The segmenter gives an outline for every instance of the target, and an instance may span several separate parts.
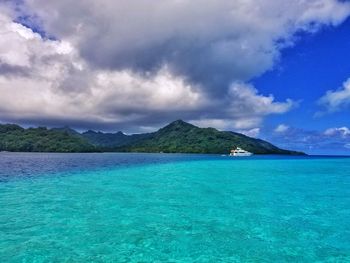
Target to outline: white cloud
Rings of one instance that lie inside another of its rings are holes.
[[[289,111],[293,108],[297,106],[297,103],[289,99],[284,102],[275,102],[273,95],[266,96],[259,94],[257,89],[252,86],[252,85],[240,82],[236,82],[231,85],[224,101],[211,101],[213,106],[217,105],[217,109],[212,113],[213,117],[205,117],[192,121],[193,123],[202,127],[207,127],[209,126],[218,128],[222,130],[238,130],[242,131],[258,127],[262,122],[266,116],[273,114],[282,114]]]
[[[244,134],[247,136],[252,137],[258,137],[261,129],[257,127],[256,128],[246,129],[239,129],[242,127],[249,127],[256,123],[238,123],[234,122],[233,123],[231,119],[201,119],[197,120],[191,120],[190,122],[195,125],[201,127],[205,128],[208,127],[214,127],[220,130],[227,131],[233,130],[233,131]]]
[[[293,127],[290,127],[286,130],[284,126],[281,126],[283,132],[276,132],[276,128],[273,132],[264,131],[265,138],[276,145],[283,148],[309,152],[309,153],[322,154],[344,154],[348,152],[343,148],[350,144],[350,129],[346,127],[334,128],[329,128],[324,131],[306,130]]]
[[[78,48],[84,58],[95,65],[111,68],[132,68],[146,71],[158,67],[165,62],[176,72],[196,81],[223,83],[218,80],[238,80],[247,80],[262,73],[271,68],[279,57],[281,47],[293,44],[293,34],[301,30],[314,31],[323,25],[338,25],[350,14],[350,4],[334,0],[283,1],[275,0],[211,0],[207,1],[195,0],[189,1],[167,0],[162,1],[134,0],[125,1],[102,0],[97,2],[93,0],[77,1],[63,0],[57,1],[35,0],[26,0],[26,13],[31,11],[39,16],[45,29],[58,38],[68,40]]]
[[[284,132],[288,131],[289,128],[290,127],[284,124],[281,124],[277,126],[274,130],[274,132],[279,133],[286,133]]]
[[[204,119],[196,119],[190,120],[190,123],[203,128],[210,127],[216,128],[220,130],[228,130],[233,128],[230,126],[230,122],[227,121],[229,120],[223,119],[210,119],[206,118]]]
[[[70,120],[78,125],[85,123],[92,126],[121,124],[153,127],[173,119],[182,118],[222,129],[236,129],[257,132],[265,117],[274,114],[282,114],[292,109],[297,104],[291,100],[277,102],[272,95],[264,95],[246,81],[271,69],[279,58],[280,51],[284,46],[293,44],[294,33],[301,30],[312,31],[323,25],[338,25],[350,14],[349,4],[330,0],[295,1],[291,2],[255,0],[217,1],[188,1],[168,0],[160,2],[150,2],[145,0],[115,1],[108,0],[94,1],[59,1],[29,0],[24,2],[26,14],[35,14],[35,21],[27,21],[42,27],[52,39],[45,38],[19,23],[13,22],[15,10],[6,9],[0,16],[0,114],[2,120],[50,123]]]
[[[329,112],[333,112],[338,111],[345,107],[350,105],[350,79],[348,79],[348,80],[344,82],[342,87],[340,89],[336,90],[330,90],[319,100],[319,104],[326,107],[327,111]]]
[[[165,65],[155,73],[142,74],[127,70],[108,70],[91,68],[85,60],[80,57],[77,50],[68,42],[44,39],[40,35],[21,25],[11,21],[7,16],[1,16],[2,25],[0,31],[4,36],[0,41],[0,61],[9,69],[0,74],[0,111],[2,115],[11,120],[33,120],[38,119],[51,120],[69,120],[81,122],[88,120],[93,123],[100,123],[105,124],[138,121],[156,116],[177,113],[181,115],[196,116],[198,121],[219,128],[249,129],[260,124],[265,116],[272,114],[281,114],[293,108],[293,102],[289,100],[285,102],[275,102],[273,96],[262,96],[253,86],[239,82],[232,84],[225,99],[210,99],[209,95],[202,90],[200,85],[191,84],[182,77],[172,74]],[[11,46],[15,46],[17,50],[12,50]],[[6,45],[10,41],[13,45]]]
[[[241,133],[247,136],[257,138],[259,136],[260,132],[260,128],[254,128],[252,129],[247,130],[243,130],[237,131],[237,132]]]
[[[228,92],[227,103],[226,107],[229,115],[233,117],[235,121],[235,128],[245,129],[259,126],[264,117],[273,114],[282,114],[288,111],[297,106],[297,103],[289,99],[284,102],[275,102],[273,95],[265,96],[258,94],[258,90],[253,87],[252,85],[246,84],[240,82],[236,82],[231,85]]]
[[[207,102],[203,94],[195,90],[196,86],[187,84],[183,78],[174,76],[165,68],[160,69],[157,73],[147,76],[135,73],[129,70],[117,71],[93,70],[78,56],[76,51],[69,43],[55,40],[44,40],[40,35],[2,15],[0,19],[0,32],[3,37],[0,40],[0,59],[2,67],[6,66],[8,70],[0,75],[0,112],[4,115],[14,118],[33,118],[37,117],[52,118],[85,119],[90,117],[92,121],[109,122],[119,122],[125,117],[129,118],[133,116],[123,116],[123,112],[129,111],[135,118],[139,115],[144,115],[147,109],[163,111],[189,110],[196,109]]]
[[[328,129],[323,133],[327,136],[338,136],[345,137],[349,136],[350,138],[350,129],[346,127],[341,127],[339,128],[330,128]]]
[[[230,105],[230,112],[235,115],[245,114],[250,111],[254,116],[260,113],[262,115],[284,113],[291,109],[291,107],[295,106],[294,102],[289,99],[286,100],[286,102],[275,102],[274,95],[264,96],[258,94],[258,90],[251,85],[239,82],[237,82],[232,84],[228,92]]]

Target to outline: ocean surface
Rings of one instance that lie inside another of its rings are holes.
[[[29,153],[0,153],[0,262],[200,262],[350,262],[350,158],[340,157],[308,157],[258,156],[238,158],[216,155],[146,154],[51,154]]]

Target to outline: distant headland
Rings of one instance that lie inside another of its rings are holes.
[[[275,154],[298,155],[303,155],[305,153],[281,149],[274,145],[266,141],[249,137],[239,133],[228,131],[222,131],[212,128],[200,128],[191,124],[178,119],[155,132],[150,133],[127,135],[122,132],[110,133],[97,132],[91,130],[80,133],[68,127],[47,129],[46,127],[30,128],[26,129],[14,124],[6,124],[0,125],[0,151],[21,152],[112,152],[145,152],[154,153],[158,152],[169,153],[201,153],[220,154],[229,153],[233,147],[241,147],[255,154]]]

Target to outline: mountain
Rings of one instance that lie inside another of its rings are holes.
[[[72,135],[80,136],[80,133],[73,129],[68,126],[63,126],[65,127],[55,128],[50,129],[53,131],[64,132],[69,134]]]
[[[201,128],[185,122],[181,120],[177,120],[160,129],[156,132],[151,133],[127,135],[121,132],[113,133],[107,133],[91,131],[80,133],[68,127],[48,129],[44,127],[25,129],[17,125],[12,124],[0,125],[0,151],[46,152],[99,152],[103,151],[122,152],[154,152],[177,153],[229,153],[232,148],[240,147],[256,154],[303,154],[303,153],[281,149],[268,142],[262,140],[249,137],[242,134],[228,131],[219,131],[213,128]]]
[[[7,124],[3,125],[0,125],[0,151],[32,152],[95,152],[100,150],[88,142],[88,141],[81,137],[79,133],[72,133],[64,130],[56,129],[52,129],[50,130],[44,127],[25,129],[17,125],[11,124]]]
[[[148,137],[150,135],[148,134],[140,134],[126,135],[122,132],[120,131],[116,133],[109,133],[97,132],[90,130],[88,131],[81,134],[81,135],[92,144],[96,146],[108,148],[114,148],[126,145],[137,141]]]
[[[135,152],[156,152],[179,153],[229,153],[232,148],[236,147],[240,147],[256,154],[303,154],[303,153],[281,149],[268,142],[262,140],[249,137],[239,133],[224,131],[219,131],[213,128],[200,128],[178,119],[177,121],[173,122],[156,132],[151,134],[146,138],[115,149],[118,151]]]

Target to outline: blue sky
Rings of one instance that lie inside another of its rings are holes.
[[[18,1],[1,1],[0,9],[0,123],[12,122],[27,126],[45,125],[50,127],[67,125],[80,130],[90,129],[108,131],[122,130],[129,133],[153,131],[176,119],[182,119],[199,126],[242,132],[250,136],[266,139],[282,147],[318,154],[350,154],[350,125],[349,121],[350,95],[350,67],[348,48],[350,44],[350,5],[349,1],[326,0],[292,1],[266,0],[207,0],[205,6],[201,0],[186,1],[166,0],[160,2],[144,0],[115,1],[105,0],[68,1],[22,0]]]
[[[327,27],[316,33],[302,34],[298,36],[298,40],[296,45],[283,51],[281,57],[280,61],[273,70],[269,71],[253,80],[254,85],[259,87],[261,91],[268,94],[271,93],[275,95],[276,99],[282,100],[288,98],[292,98],[300,101],[299,107],[283,115],[273,116],[266,120],[265,125],[265,137],[271,139],[271,129],[282,123],[289,126],[300,130],[296,136],[302,136],[304,131],[317,133],[321,133],[332,127],[350,127],[349,107],[346,107],[339,111],[332,113],[327,113],[319,115],[316,113],[326,110],[318,102],[321,97],[329,90],[334,90],[340,88],[345,80],[349,79],[350,73],[350,54],[349,50],[350,44],[350,19],[348,19],[338,27]],[[349,154],[349,149],[337,145],[331,149],[306,149],[308,147],[298,146],[306,151],[318,154],[326,154],[331,151],[335,151],[338,154]],[[341,142],[349,140],[341,138]],[[279,143],[284,145],[283,139]],[[288,147],[293,147],[293,145],[288,145]],[[319,140],[325,140],[325,137]]]
[[[291,98],[301,101],[300,106],[286,115],[273,118],[268,124],[274,125],[284,121],[294,126],[306,129],[324,130],[331,125],[340,126],[350,126],[349,110],[345,110],[332,114],[327,114],[322,117],[315,117],[315,112],[319,111],[324,109],[316,102],[329,90],[333,90],[341,87],[343,82],[350,77],[350,54],[349,50],[350,44],[350,19],[347,19],[343,24],[338,27],[332,28],[326,28],[314,34],[303,34],[299,37],[296,45],[283,51],[280,62],[276,65],[275,69],[264,74],[260,77],[254,79],[253,83],[257,86],[265,93],[273,93],[277,99]]]

